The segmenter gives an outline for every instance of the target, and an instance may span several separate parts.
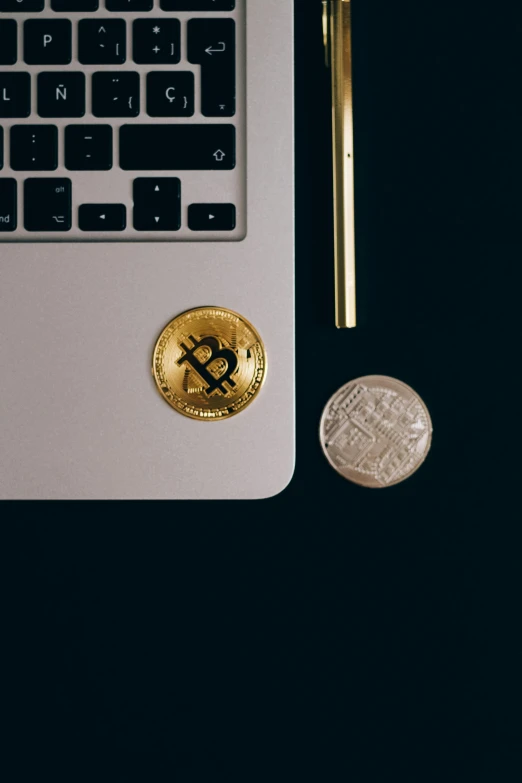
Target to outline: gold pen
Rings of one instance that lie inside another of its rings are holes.
[[[327,64],[331,68],[332,91],[333,158],[334,204],[334,228],[336,323],[337,328],[356,327],[356,282],[355,259],[354,193],[353,112],[352,56],[352,24],[350,0],[323,0],[323,31],[327,55]]]

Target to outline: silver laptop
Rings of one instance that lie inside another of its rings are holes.
[[[293,156],[293,0],[0,0],[0,497],[4,499],[256,499],[277,495],[290,482],[294,465]],[[243,315],[261,335],[267,352],[268,378],[256,399],[241,414],[219,422],[194,421],[172,410],[158,392],[151,374],[153,346],[164,325],[186,310],[210,305],[230,309]]]

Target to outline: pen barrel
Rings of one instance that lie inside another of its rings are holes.
[[[352,21],[350,0],[330,0],[330,61],[332,81],[333,170],[334,194],[334,231],[336,322],[337,328],[350,328],[356,326],[356,282],[355,259],[354,191],[353,112],[352,47]]]

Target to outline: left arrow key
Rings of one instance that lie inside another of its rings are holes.
[[[79,226],[82,231],[104,232],[123,231],[126,227],[126,207],[122,204],[84,204],[79,207]]]

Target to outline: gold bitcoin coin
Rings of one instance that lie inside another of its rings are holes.
[[[320,423],[320,438],[324,453],[335,470],[348,480],[366,487],[388,487],[403,481],[413,474],[424,461],[430,449],[432,436],[432,423],[427,407],[413,389],[396,379],[384,376],[366,376],[350,382],[333,395],[326,406]]]
[[[265,349],[259,334],[245,318],[230,310],[216,307],[202,307],[185,312],[174,319],[165,327],[156,344],[153,357],[153,374],[161,394],[174,409],[186,416],[198,420],[213,421],[228,418],[242,411],[258,394],[265,379],[267,366]]]

